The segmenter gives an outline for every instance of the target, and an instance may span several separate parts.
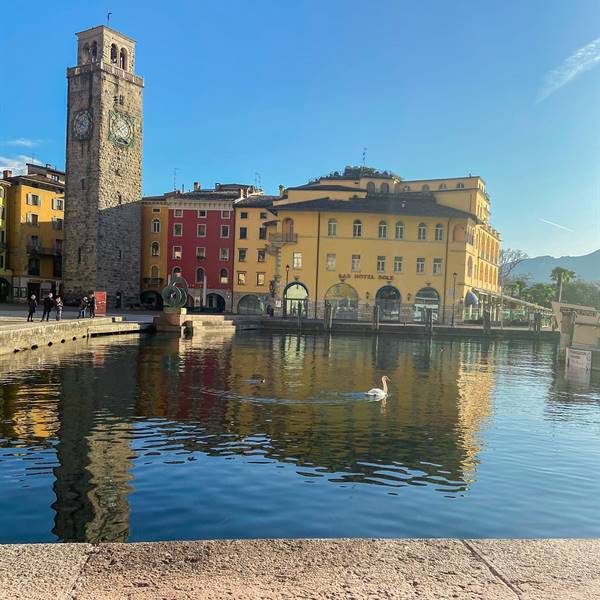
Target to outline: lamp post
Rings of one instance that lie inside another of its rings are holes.
[[[289,275],[290,265],[286,263],[285,271],[286,269],[286,284],[284,289],[283,300],[283,314],[284,318],[287,318],[287,288],[289,281]]]
[[[457,274],[455,271],[453,274],[453,288],[452,303],[453,301],[452,310],[452,319],[451,326],[455,328],[455,319],[456,297],[456,282]]]
[[[286,288],[289,282],[289,276],[290,266],[288,263],[285,268],[286,270]]]

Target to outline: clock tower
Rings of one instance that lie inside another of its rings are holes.
[[[143,79],[135,74],[135,41],[106,26],[99,26],[77,34],[78,41],[77,66],[67,69],[68,91],[66,162],[64,277],[64,294],[69,299],[80,297],[92,291],[106,291],[108,304],[113,306],[138,301],[140,287],[142,112]]]

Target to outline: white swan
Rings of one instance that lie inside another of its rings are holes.
[[[382,388],[384,389],[378,388],[373,388],[366,392],[366,396],[367,396],[375,400],[382,400],[388,397],[388,388],[387,383],[391,381],[387,376],[383,376],[381,382],[382,380]]]

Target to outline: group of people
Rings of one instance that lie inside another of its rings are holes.
[[[62,313],[64,305],[62,298],[58,295],[55,298],[52,293],[48,293],[46,297],[42,301],[43,314],[42,315],[41,321],[49,321],[51,312],[54,310],[56,314],[55,317],[58,322],[62,319]],[[38,307],[38,302],[35,294],[32,294],[28,301],[28,315],[27,322],[33,322],[35,313]]]
[[[64,306],[62,298],[58,295],[54,296],[50,291],[41,303],[43,310],[41,321],[49,321],[51,312],[54,310],[56,314],[55,318],[59,322],[62,318],[62,313]],[[96,297],[92,294],[89,297],[84,295],[79,304],[79,309],[78,318],[85,318],[87,310],[89,318],[94,318],[96,310]],[[36,295],[32,294],[28,301],[28,313],[27,322],[33,322],[35,314],[39,305]]]

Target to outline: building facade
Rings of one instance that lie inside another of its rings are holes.
[[[193,191],[186,193],[177,191],[167,193],[161,196],[145,197],[142,201],[142,255],[141,300],[144,305],[162,307],[161,291],[175,276],[184,278],[188,286],[190,308],[201,308],[217,312],[228,312],[232,311],[234,258],[235,202],[257,192],[252,186],[240,184],[216,184],[214,189],[203,190],[197,182]]]
[[[77,66],[67,69],[68,94],[66,169],[67,176],[66,203],[67,236],[65,242],[65,292],[72,298],[95,290],[106,291],[109,305],[118,305],[138,301],[140,275],[141,209],[142,105],[143,79],[135,74],[135,41],[105,26],[99,26],[77,34],[78,39]]]
[[[33,293],[39,298],[49,292],[60,293],[62,284],[62,271],[65,201],[64,197],[65,173],[49,166],[27,164],[27,174],[13,177],[10,171],[4,171],[4,180],[11,184],[7,189],[7,201],[5,207],[7,212],[5,257],[8,271],[5,276],[0,276],[6,281],[10,271],[10,296],[14,301],[23,302]]]
[[[498,280],[500,240],[498,232],[489,225],[490,204],[483,179],[476,177],[405,181],[393,174],[372,169],[347,167],[343,173],[334,173],[301,186],[287,189],[272,205],[277,218],[267,224],[266,253],[272,269],[273,295],[276,311],[285,316],[297,315],[300,311],[310,318],[323,318],[326,303],[332,307],[333,319],[371,319],[376,306],[383,321],[423,321],[431,308],[434,320],[447,323],[464,313],[465,304],[483,303],[496,311],[500,292]],[[244,274],[237,262],[234,295],[240,294],[238,274]],[[259,313],[259,297],[253,303]]]
[[[8,209],[8,202],[9,190],[11,183],[3,178],[11,175],[10,171],[4,171],[2,180],[0,178],[0,302],[5,302],[9,300],[11,296],[11,272],[8,267],[8,254],[7,250],[8,246],[8,220],[9,216]]]

